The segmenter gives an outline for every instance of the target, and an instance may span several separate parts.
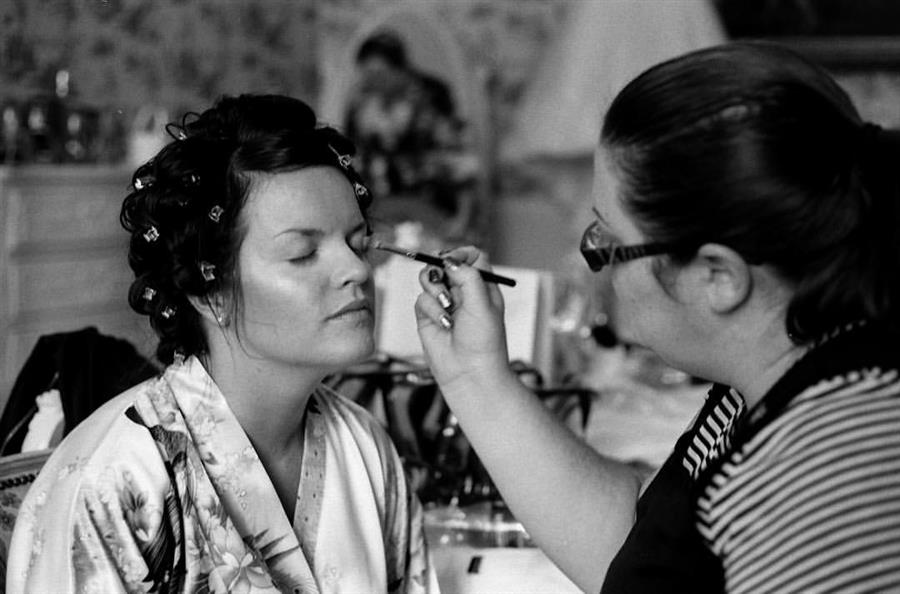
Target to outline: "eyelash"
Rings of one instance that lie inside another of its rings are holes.
[[[362,245],[359,249],[350,244],[349,244],[354,253],[364,257],[368,254],[371,248],[371,239],[372,235],[370,231],[362,239]],[[313,249],[311,252],[302,256],[290,259],[289,262],[296,264],[301,264],[311,260],[317,253],[318,249]]]
[[[298,264],[306,262],[312,259],[316,254],[318,250],[314,250],[309,253],[305,255],[298,257],[290,259],[289,261],[294,264]]]

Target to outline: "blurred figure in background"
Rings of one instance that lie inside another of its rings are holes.
[[[394,223],[408,220],[421,221],[430,232],[442,237],[459,240],[465,238],[476,213],[474,195],[479,166],[465,133],[465,123],[459,118],[451,90],[444,81],[413,68],[409,62],[405,46],[399,36],[392,32],[382,31],[364,40],[357,53],[358,79],[348,104],[345,126],[348,136],[357,144],[361,173],[379,199],[372,216]]]
[[[848,97],[822,69],[773,44],[734,43],[690,53],[646,70],[619,93],[606,114],[595,161],[597,217],[587,228],[580,248],[592,271],[601,273],[602,300],[612,327],[623,341],[650,348],[673,367],[715,383],[702,409],[655,476],[643,486],[633,469],[599,455],[559,422],[538,399],[518,382],[508,366],[501,294],[471,267],[485,259],[474,247],[449,252],[446,270],[428,266],[419,277],[424,290],[416,304],[420,337],[441,390],[509,506],[540,547],[586,592],[719,592],[894,591],[900,589],[900,224],[899,134],[862,121]]]
[[[8,568],[8,592],[141,591],[280,592],[430,592],[438,588],[424,539],[421,509],[388,435],[363,409],[322,385],[324,377],[370,356],[374,348],[374,290],[368,252],[370,195],[351,165],[352,143],[332,128],[321,126],[307,104],[289,97],[244,95],[224,98],[197,117],[166,127],[175,139],[135,173],[120,216],[131,237],[129,261],[136,276],[128,296],[133,309],[147,316],[160,339],[156,354],[167,370],[108,402],[69,434],[45,465],[22,506],[13,537]]]

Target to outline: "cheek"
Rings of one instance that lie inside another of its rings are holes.
[[[608,268],[601,273],[601,277],[599,282],[601,303],[604,310],[608,315],[612,316],[630,307],[635,294],[634,284],[632,279],[618,271],[614,271]]]
[[[245,279],[242,286],[243,292],[245,322],[250,326],[254,324],[264,324],[271,330],[274,326],[276,330],[284,326],[287,321],[292,327],[306,318],[312,319],[311,310],[314,304],[323,302],[321,296],[315,294],[314,288],[307,283],[300,283],[288,276],[272,272],[268,274],[263,273],[251,278]]]
[[[633,269],[604,272],[600,284],[601,307],[614,331],[626,340],[639,340],[644,326],[651,322],[660,289],[648,272],[641,270]]]

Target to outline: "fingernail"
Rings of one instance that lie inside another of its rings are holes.
[[[436,284],[441,282],[442,278],[442,272],[438,269],[435,268],[430,270],[428,274],[428,278],[431,283]]]
[[[451,329],[453,326],[453,321],[448,315],[444,314],[438,319],[442,327],[447,330]]]
[[[452,302],[446,292],[441,291],[436,297],[439,303],[443,309],[448,310],[452,307]]]
[[[453,270],[457,270],[460,266],[460,262],[454,258],[445,257],[444,260],[448,269]]]

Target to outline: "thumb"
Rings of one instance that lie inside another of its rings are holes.
[[[490,311],[496,309],[503,311],[503,299],[498,287],[494,284],[483,280],[477,268],[465,263],[458,263],[449,259],[445,269],[445,282],[452,291],[455,303],[460,305],[461,309],[470,313]]]
[[[473,299],[469,302],[478,307],[492,307],[503,311],[503,299],[499,287],[492,283],[487,283],[483,281],[475,267],[485,270],[491,270],[489,259],[486,253],[473,246],[462,246],[441,254],[446,261],[447,283],[448,287],[466,299]]]

